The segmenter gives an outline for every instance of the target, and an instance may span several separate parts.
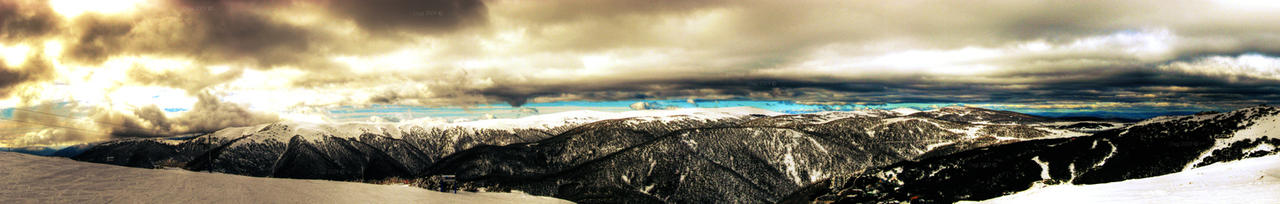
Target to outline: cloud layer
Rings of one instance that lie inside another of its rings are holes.
[[[106,116],[117,112],[121,122],[135,121],[149,132],[203,131],[236,124],[203,124],[145,108],[178,103],[191,110],[206,103],[234,103],[250,111],[279,112],[338,105],[394,104],[442,106],[500,103],[519,105],[529,102],[690,98],[709,99],[748,99],[875,104],[884,103],[939,102],[1033,104],[1115,104],[1162,103],[1222,107],[1280,102],[1280,25],[1280,7],[1261,1],[1193,0],[1163,1],[891,1],[645,1],[385,0],[363,1],[315,0],[141,0],[99,5],[93,1],[55,0],[0,0],[0,94],[6,106],[26,106],[71,100],[103,108]],[[178,93],[179,100],[144,99],[162,93]]]

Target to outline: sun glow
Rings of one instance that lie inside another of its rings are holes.
[[[1273,1],[1263,0],[1215,0],[1213,2],[1220,6],[1231,9],[1242,10],[1267,10],[1280,8],[1280,5]]]
[[[2,58],[6,66],[11,67],[16,67],[20,66],[25,62],[26,58],[30,52],[31,48],[27,46],[21,45],[10,46],[0,45],[0,58]]]
[[[74,18],[85,13],[116,14],[129,12],[135,10],[147,0],[65,0],[50,0],[50,7],[57,13],[68,19]]]

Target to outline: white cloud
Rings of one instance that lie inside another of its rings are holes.
[[[1065,49],[1088,51],[1104,51],[1117,50],[1121,53],[1143,58],[1149,58],[1168,57],[1173,47],[1177,42],[1178,36],[1168,29],[1145,29],[1147,30],[1127,31],[1123,31],[1101,36],[1094,36],[1078,39],[1065,46]]]
[[[1205,57],[1189,62],[1175,62],[1160,66],[1159,69],[1169,71],[1175,71],[1211,77],[1221,77],[1232,81],[1236,81],[1256,79],[1280,81],[1280,58],[1257,54],[1244,54],[1236,56],[1213,56]]]

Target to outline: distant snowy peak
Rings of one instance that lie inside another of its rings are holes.
[[[541,136],[554,135],[581,125],[607,120],[622,120],[628,124],[649,123],[697,122],[743,120],[767,118],[770,124],[818,124],[843,119],[872,117],[886,119],[890,122],[911,118],[917,118],[975,124],[1003,124],[1041,121],[1043,118],[1018,113],[967,107],[948,107],[938,110],[922,111],[906,108],[900,108],[891,110],[877,109],[863,109],[848,111],[834,111],[803,114],[787,114],[751,107],[733,107],[729,108],[696,108],[657,110],[643,110],[620,112],[610,112],[583,110],[552,113],[529,116],[519,118],[453,122],[430,118],[395,122],[374,122],[318,123],[286,121],[245,127],[229,128],[215,132],[214,137],[226,139],[244,139],[251,141],[275,140],[281,142],[286,142],[296,136],[313,141],[329,137],[342,138],[358,138],[369,134],[401,140],[405,135],[417,131],[460,131],[474,133],[485,131],[491,132],[495,131],[522,135],[535,134]],[[973,135],[977,130],[955,130]],[[1077,135],[1073,131],[1069,134],[1064,135]]]
[[[866,117],[891,117],[902,116],[902,114],[886,110],[878,109],[858,109],[860,110],[842,111],[828,111],[805,114],[814,116],[828,120],[834,120],[847,118]]]
[[[1006,111],[1000,111],[994,110],[975,107],[963,106],[948,106],[940,108],[926,111],[917,111],[920,112],[939,114],[958,114],[962,115],[973,114],[985,114],[987,115],[992,114],[1009,113],[1013,113]]]
[[[451,126],[494,129],[542,129],[547,130],[565,126],[578,125],[604,120],[631,118],[647,121],[660,121],[665,122],[683,120],[711,120],[757,116],[771,116],[784,115],[782,113],[751,107],[732,107],[728,108],[695,108],[660,110],[641,110],[621,112],[610,112],[583,110],[579,111],[570,111],[524,117],[512,119],[495,119],[474,121],[446,124]]]
[[[974,107],[960,106],[949,106],[933,110],[921,111],[910,114],[910,116],[925,117],[958,122],[975,123],[1008,124],[1025,124],[1051,122],[1058,121],[1057,119],[1031,115],[1009,111],[992,110]]]
[[[568,129],[576,126],[604,120],[626,119],[630,122],[657,122],[664,123],[676,121],[708,121],[728,119],[783,116],[787,114],[751,107],[730,107],[728,108],[692,108],[657,110],[641,110],[621,112],[609,112],[585,110],[550,113],[510,119],[491,119],[471,121],[448,121],[432,118],[427,118],[395,122],[372,122],[320,123],[287,121],[240,128],[229,128],[216,134],[228,138],[237,138],[251,134],[274,135],[281,137],[324,135],[347,138],[359,136],[366,133],[385,135],[398,138],[401,133],[415,128],[428,129],[440,129],[459,128],[493,130],[537,130],[552,133]],[[899,108],[890,110],[878,109],[863,109],[847,111],[833,111],[791,115],[803,119],[807,123],[822,123],[846,118],[867,117],[880,117],[884,118],[910,116],[983,124],[1000,124],[1029,121],[1042,121],[1044,118],[1006,111],[997,111],[971,107],[954,106],[930,111],[923,111],[907,108]]]
[[[246,127],[229,128],[213,133],[215,137],[227,140],[239,139],[251,143],[271,141],[287,142],[297,137],[308,141],[315,142],[329,138],[360,138],[369,135],[394,139],[401,139],[410,134],[441,132],[459,132],[466,135],[493,134],[516,135],[520,141],[539,139],[560,133],[585,124],[608,120],[620,120],[625,124],[656,123],[661,124],[744,121],[767,118],[762,124],[819,124],[849,118],[880,118],[887,124],[910,119],[928,119],[923,122],[972,138],[983,136],[1007,137],[1008,139],[1021,138],[1022,133],[1014,134],[1008,131],[1022,132],[1027,131],[1044,133],[1030,135],[1057,137],[1078,136],[1082,133],[1053,127],[1031,127],[1017,131],[1015,127],[989,126],[999,124],[1024,124],[1042,121],[1043,118],[1017,113],[965,107],[950,107],[933,111],[918,111],[902,108],[892,110],[876,109],[862,109],[850,111],[836,111],[805,114],[787,114],[751,107],[734,107],[729,108],[697,108],[658,110],[643,110],[620,112],[584,111],[568,111],[508,119],[494,119],[458,122],[424,119],[396,122],[316,123],[287,121]],[[980,125],[959,129],[937,124],[945,121]]]
[[[445,126],[490,129],[539,129],[548,130],[563,126],[583,124],[601,120],[614,118],[613,113],[597,111],[582,110],[580,111],[570,111],[547,114],[543,114],[519,118],[505,119],[492,119],[441,124],[434,123],[418,124],[413,125],[426,126]]]
[[[361,122],[339,123],[319,123],[287,121],[244,127],[227,128],[214,133],[215,137],[230,139],[246,138],[252,140],[274,139],[278,141],[287,141],[294,136],[301,136],[307,139],[316,139],[325,136],[344,138],[355,138],[367,134],[375,134],[400,139],[402,135],[415,129],[429,130],[434,129],[460,129],[510,131],[523,130],[534,130],[554,132],[575,126],[604,120],[621,119],[628,119],[640,122],[706,121],[736,118],[761,117],[784,115],[780,113],[751,107],[732,107],[730,108],[699,108],[660,110],[644,110],[620,112],[608,112],[584,110],[580,111],[570,111],[537,115],[511,119],[493,119],[473,121],[456,122],[428,119],[421,119],[398,122]]]
[[[694,108],[659,110],[642,110],[619,112],[609,112],[586,110],[560,112],[508,119],[492,119],[449,123],[433,120],[413,120],[400,123],[400,125],[427,126],[450,126],[495,129],[551,129],[568,125],[578,125],[597,121],[614,119],[635,118],[646,120],[672,121],[677,120],[709,120],[755,116],[771,116],[784,115],[782,113],[751,107],[731,107],[729,108]]]
[[[902,107],[904,108],[896,108],[889,111],[891,111],[897,113],[901,115],[908,115],[920,112],[922,111],[916,109],[908,108]]]
[[[908,108],[899,108],[890,110],[882,109],[860,109],[841,111],[828,111],[799,114],[788,114],[773,116],[767,120],[759,121],[768,124],[779,126],[785,126],[807,124],[821,124],[844,119],[859,118],[874,118],[883,119],[889,123],[914,119],[925,119],[951,121],[949,120],[935,118],[929,115],[910,115],[916,113],[921,113],[921,111]],[[976,122],[975,124],[991,124],[987,122]]]

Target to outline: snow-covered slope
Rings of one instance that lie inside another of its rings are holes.
[[[179,170],[143,169],[75,161],[64,158],[46,157],[0,151],[0,201],[0,203],[84,203],[88,202],[121,203],[443,203],[569,203],[559,199],[514,193],[443,193],[415,187],[316,180],[306,180],[253,177]]]
[[[982,203],[1280,203],[1280,155],[1265,156],[1211,165],[1177,173],[1154,177],[1091,185],[1058,185],[1026,191],[1011,195],[984,201]]]
[[[1247,122],[1235,125],[1238,128],[1243,128],[1227,136],[1215,137],[1215,142],[1212,148],[1204,151],[1193,163],[1189,164],[1184,168],[1188,169],[1211,164],[1231,158],[1239,157],[1239,155],[1260,155],[1271,154],[1276,151],[1276,147],[1280,145],[1280,114],[1267,114],[1259,109],[1249,109],[1241,111],[1235,111],[1242,115],[1256,118]],[[1197,120],[1206,116],[1196,116]],[[1222,117],[1220,113],[1216,118]]]

